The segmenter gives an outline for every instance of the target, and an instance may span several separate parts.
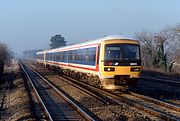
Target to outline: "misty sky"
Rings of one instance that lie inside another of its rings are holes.
[[[180,23],[180,0],[0,0],[0,41],[7,44],[14,52],[20,53],[26,49],[48,49],[49,40],[53,35],[57,34],[61,34],[66,40],[69,44],[102,37],[106,35],[117,34],[122,34],[127,36],[131,36],[135,33],[143,31],[155,32],[159,31],[167,26],[174,25]]]

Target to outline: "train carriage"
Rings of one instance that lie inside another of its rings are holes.
[[[55,49],[48,50],[37,53],[37,62],[45,65],[48,67],[54,68],[58,71],[62,72],[64,74],[80,79],[80,80],[95,86],[98,86],[109,89],[114,89],[119,88],[120,85],[134,85],[138,78],[141,71],[141,64],[140,51],[139,42],[136,40],[115,35],[117,36],[110,36],[95,40],[89,41],[82,43],[63,47]]]

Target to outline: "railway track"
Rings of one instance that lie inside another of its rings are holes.
[[[141,82],[142,83],[138,83],[136,87],[134,87],[130,88],[131,91],[142,95],[146,95],[153,98],[164,101],[165,102],[175,105],[180,106],[180,87],[180,80],[176,79],[164,78],[155,77],[143,76],[143,78],[141,78],[139,82]]]
[[[106,96],[109,98],[115,101],[117,104],[121,102],[120,101],[128,104],[141,110],[143,110],[148,113],[155,116],[160,118],[164,120],[171,120],[175,121],[176,120],[180,120],[180,116],[179,110],[180,112],[180,107],[163,102],[152,98],[150,98],[146,96],[141,95],[131,92],[126,93],[119,94],[121,93],[116,94],[102,90],[86,84],[82,82],[76,80],[69,77],[68,77],[61,75],[62,77],[67,79],[74,83],[83,87],[84,89],[91,90],[93,94],[102,93],[100,94]],[[58,78],[63,78],[59,76]]]
[[[58,74],[58,79],[59,79],[64,82],[68,84],[69,85],[71,85],[79,90],[83,91],[82,92],[87,94],[94,98],[95,98],[101,102],[106,105],[115,104],[116,104],[116,102],[110,99],[105,96],[100,94],[99,92],[97,95],[97,91],[95,94],[95,92],[91,90],[91,91],[84,88],[83,87],[82,85],[75,84],[74,82],[70,81],[64,77],[60,77]],[[28,65],[30,69],[31,67],[33,70],[37,70],[30,65]],[[54,83],[50,81],[48,82],[52,84],[52,85],[56,86],[57,85],[53,84]],[[52,74],[54,73],[50,72],[48,72]],[[39,75],[41,75],[40,72]]]
[[[90,91],[84,88],[80,85],[78,85],[72,82],[65,78],[59,77],[58,75],[58,79],[59,79],[64,82],[68,84],[69,85],[70,85],[78,89],[79,90],[80,90],[84,93],[85,93],[98,100],[101,102],[102,102],[102,104],[106,105],[115,104],[116,102],[108,98],[107,97],[100,94],[97,94],[96,92],[96,94],[92,91]],[[56,87],[55,83],[54,85],[53,82],[49,81],[49,83],[50,83]],[[33,68],[31,69],[36,70],[31,66],[29,64],[29,68]],[[48,72],[52,74],[54,73],[50,72]],[[42,76],[40,73],[38,74]],[[37,71],[36,72],[37,74]]]
[[[94,93],[100,92],[106,96],[110,98],[118,103],[121,101],[137,108],[141,110],[143,110],[148,113],[160,118],[164,120],[172,120],[177,121],[175,120],[180,120],[180,113],[177,112],[180,112],[180,107],[163,102],[146,96],[137,94],[132,92],[129,92],[128,90],[128,94],[120,93],[107,92],[107,91],[99,89],[81,82],[77,81],[74,79],[67,77],[65,78],[67,78],[72,81],[73,81],[77,84],[82,86],[86,89],[90,90]],[[173,111],[175,115],[171,114]]]
[[[21,67],[26,75],[32,86],[36,94],[36,97],[44,114],[47,120],[87,120],[94,120],[96,119],[87,113],[80,107],[76,104],[59,90],[50,83],[43,77],[36,72],[35,70],[28,68],[20,62]]]
[[[156,99],[152,98],[142,95],[132,92],[128,91],[129,93],[135,97],[145,100],[158,105],[161,106],[165,107],[169,109],[171,109],[175,111],[180,112],[180,107],[178,106],[173,105],[162,101],[160,101]]]
[[[110,98],[115,101],[117,102],[115,103],[122,103],[118,101],[121,101],[137,108],[141,110],[143,110],[148,113],[160,118],[164,120],[172,120],[177,121],[175,120],[180,120],[180,113],[177,112],[180,112],[180,107],[163,102],[146,96],[137,94],[132,92],[129,92],[128,90],[128,94],[120,93],[122,94],[118,93],[108,92],[104,90],[99,89],[81,82],[78,81],[69,77],[65,77],[77,84],[83,86],[83,88],[90,90],[94,93],[100,92],[102,94]],[[174,113],[176,115],[170,114],[174,112]]]
[[[178,85],[180,85],[180,80],[173,80],[169,79],[155,78],[147,76],[142,76],[139,78],[147,80],[154,82],[158,82],[156,81],[163,83],[169,84],[177,86]]]

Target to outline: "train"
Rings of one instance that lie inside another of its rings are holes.
[[[36,62],[45,66],[53,69],[65,75],[72,77],[89,84],[98,87],[105,89],[117,89],[123,86],[136,85],[137,81],[139,78],[142,68],[141,64],[140,47],[140,43],[136,39],[120,36],[122,35],[111,35],[98,39],[87,41],[80,43],[72,45],[61,47],[54,49],[47,50],[36,53]]]

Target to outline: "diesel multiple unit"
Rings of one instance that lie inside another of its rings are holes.
[[[39,63],[44,65],[49,68],[52,68],[66,75],[70,76],[94,86],[101,87],[109,89],[115,89],[123,85],[135,85],[140,74],[141,70],[141,64],[140,51],[139,42],[134,39],[122,37],[117,35],[115,36],[110,36],[99,39],[94,40],[72,45],[44,51],[36,53],[36,61]]]

